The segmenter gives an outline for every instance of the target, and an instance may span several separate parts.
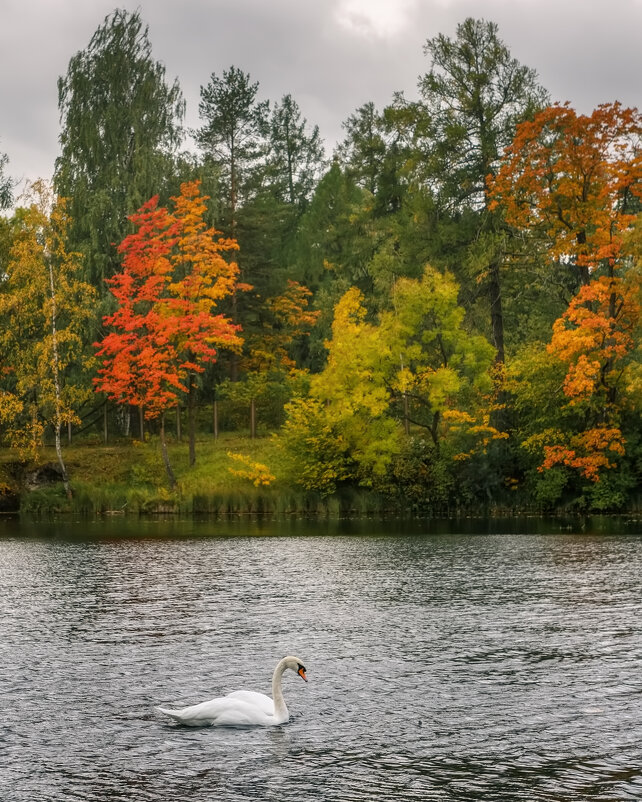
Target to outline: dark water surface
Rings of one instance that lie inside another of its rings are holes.
[[[0,798],[2,802],[268,800],[426,800],[571,801],[642,800],[642,535],[624,522],[599,535],[552,527],[546,533],[468,524],[466,534],[426,525],[335,524],[170,523],[114,521],[35,527],[0,521]],[[269,729],[191,729],[175,726],[154,711],[155,704],[184,705],[243,687],[269,692],[273,666],[285,653],[300,656],[308,670],[308,685],[288,671],[283,687],[292,718],[286,726]]]

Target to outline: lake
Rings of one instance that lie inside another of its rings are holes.
[[[186,802],[240,800],[378,800],[618,801],[642,799],[642,536],[639,523],[617,520],[593,534],[591,525],[548,522],[357,522],[145,521],[117,520],[32,525],[0,520],[0,798],[5,802]],[[300,657],[308,670],[308,684],[289,671],[282,682],[291,717],[285,726],[264,729],[180,728],[154,710],[156,705],[186,706],[242,687],[269,693],[273,667],[287,653]]]

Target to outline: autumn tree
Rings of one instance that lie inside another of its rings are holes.
[[[522,347],[508,364],[506,386],[516,413],[516,423],[513,437],[520,447],[518,465],[527,499],[549,507],[562,502],[602,509],[616,509],[625,503],[628,491],[637,484],[636,463],[639,458],[639,422],[641,410],[639,398],[640,354],[635,349],[627,350],[627,337],[635,332],[635,320],[640,320],[629,287],[617,322],[609,323],[598,297],[603,291],[580,292],[565,315],[557,322],[552,344],[533,342]],[[601,347],[606,325],[615,335],[610,371]]]
[[[562,317],[555,323],[548,351],[552,357],[560,359],[567,368],[562,390],[569,406],[577,408],[581,413],[584,424],[579,432],[549,432],[550,439],[542,442],[544,457],[542,468],[546,470],[557,464],[563,464],[579,471],[583,477],[595,482],[599,480],[601,471],[616,467],[617,458],[625,455],[625,439],[621,429],[622,393],[627,384],[626,379],[640,319],[640,285],[637,275],[625,280],[601,276],[581,288]]]
[[[354,286],[342,297],[335,310],[331,339],[327,341],[328,361],[322,372],[311,377],[309,395],[288,405],[288,418],[281,434],[287,450],[292,450],[312,478],[331,486],[334,480],[350,478],[365,486],[382,485],[393,461],[401,455],[405,438],[427,436],[432,444],[424,453],[426,475],[439,461],[454,473],[453,463],[469,461],[502,435],[490,424],[484,396],[492,390],[489,370],[493,357],[493,347],[481,336],[467,333],[464,324],[464,311],[457,303],[458,288],[452,277],[427,267],[421,280],[400,279],[395,287],[394,308],[369,321],[364,295]],[[305,432],[305,419],[309,416],[309,431]],[[302,453],[307,447],[309,456],[303,461]],[[332,431],[336,445],[330,448]]]
[[[483,336],[467,332],[464,323],[465,312],[458,302],[458,286],[451,274],[441,274],[429,265],[420,280],[400,279],[394,288],[393,309],[381,315],[382,334],[391,354],[388,383],[394,399],[398,405],[398,416],[404,420],[407,432],[410,425],[426,429],[436,450],[440,449],[442,440],[466,423],[490,438],[497,434],[489,424],[483,399],[491,393],[490,368],[493,356],[492,347]]]
[[[148,30],[138,12],[116,9],[97,29],[86,48],[71,57],[66,75],[58,79],[58,99],[62,128],[60,136],[61,154],[56,161],[54,183],[59,196],[69,198],[71,223],[69,234],[71,246],[85,256],[88,280],[102,293],[106,290],[103,281],[119,270],[119,258],[116,247],[128,231],[128,217],[151,196],[162,191],[173,172],[172,162],[181,139],[184,103],[178,82],[167,83],[164,65],[153,59]]]
[[[96,298],[94,290],[81,280],[82,264],[78,254],[66,250],[66,235],[69,219],[64,201],[55,198],[46,184],[40,180],[31,186],[31,205],[17,209],[15,214],[13,239],[6,271],[0,290],[0,312],[4,323],[0,336],[0,350],[3,368],[0,415],[11,433],[11,444],[34,456],[48,426],[53,429],[58,462],[67,494],[71,492],[61,446],[61,427],[81,423],[77,412],[91,396],[89,375],[94,363],[86,339],[88,321],[92,318]]]
[[[385,384],[383,373],[387,349],[374,324],[367,322],[363,293],[351,287],[336,306],[332,328],[332,337],[328,344],[328,361],[324,371],[312,377],[309,395],[294,399],[286,408],[287,418],[280,435],[285,452],[291,459],[295,479],[308,489],[327,493],[334,492],[339,483],[349,480],[364,486],[372,486],[382,479],[393,456],[399,449],[399,427],[387,413],[391,395]]]
[[[502,206],[507,220],[543,244],[552,270],[558,270],[560,264],[569,264],[576,270],[578,290],[563,315],[555,322],[548,353],[563,363],[566,373],[563,384],[565,403],[582,414],[569,431],[553,426],[531,436],[526,446],[537,445],[542,455],[541,469],[547,471],[560,464],[576,470],[583,478],[597,483],[625,452],[625,440],[621,427],[623,391],[635,343],[635,334],[639,319],[639,281],[636,271],[627,270],[630,261],[623,247],[637,214],[642,193],[642,118],[638,112],[615,103],[598,107],[591,115],[579,115],[567,105],[553,105],[518,127],[516,136],[496,177],[488,180],[493,206]]]
[[[215,361],[218,345],[238,346],[237,328],[222,314],[212,314],[217,302],[234,289],[238,271],[234,263],[226,263],[220,251],[235,249],[235,243],[218,238],[218,232],[206,228],[202,222],[206,196],[200,196],[197,183],[185,183],[180,197],[175,198],[176,213],[159,206],[157,195],[130,217],[136,231],[124,239],[118,249],[123,255],[123,269],[108,282],[118,306],[115,312],[103,320],[110,330],[99,344],[98,356],[103,360],[95,386],[118,403],[134,404],[142,408],[147,419],[159,419],[162,454],[170,485],[174,488],[176,480],[169,458],[165,434],[165,412],[176,405],[181,394],[188,393],[192,374],[203,371],[203,363]]]
[[[503,208],[508,223],[523,231],[528,231],[545,243],[550,262],[556,263],[562,260],[575,265],[578,275],[578,286],[589,284],[597,269],[613,276],[622,259],[623,236],[631,227],[639,210],[642,193],[642,115],[635,109],[624,108],[618,103],[600,105],[591,115],[579,115],[567,104],[550,106],[519,126],[496,176],[490,176],[488,182],[491,209]]]
[[[355,479],[356,465],[351,457],[350,444],[340,431],[323,403],[314,397],[302,395],[291,400],[286,406],[286,419],[278,435],[278,440],[292,483],[325,496],[335,493],[338,487],[344,483]]]
[[[172,268],[169,256],[178,232],[178,225],[165,208],[159,207],[156,195],[129,218],[136,230],[122,241],[118,249],[123,256],[123,269],[106,282],[118,306],[114,313],[102,318],[108,332],[98,344],[97,355],[102,365],[95,380],[96,388],[117,403],[135,405],[147,419],[160,418],[162,454],[170,485],[175,487],[176,479],[169,459],[165,437],[164,416],[167,409],[176,405],[178,393],[184,389],[183,381],[186,372],[179,368],[175,346],[171,343],[161,309],[161,300],[171,279]]]

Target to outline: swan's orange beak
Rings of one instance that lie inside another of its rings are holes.
[[[307,682],[307,678],[304,667],[300,667],[297,673],[303,680]]]

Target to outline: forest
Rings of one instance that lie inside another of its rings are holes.
[[[409,99],[400,90],[383,109],[367,102],[343,121],[343,139],[328,153],[318,127],[304,118],[294,96],[263,100],[259,81],[236,65],[202,78],[198,129],[186,130],[183,92],[153,55],[147,27],[139,12],[116,10],[103,21],[57,82],[61,129],[54,175],[35,182],[17,199],[8,156],[0,154],[0,432],[3,458],[0,493],[13,493],[28,471],[48,460],[56,463],[55,507],[143,509],[142,495],[169,510],[304,510],[360,508],[432,515],[472,512],[631,512],[639,509],[642,466],[641,418],[642,114],[613,100],[585,115],[549,95],[534,69],[513,58],[495,23],[468,17],[452,37],[438,35],[425,43],[426,69]],[[110,480],[106,465],[120,469],[118,491],[100,501]]]

